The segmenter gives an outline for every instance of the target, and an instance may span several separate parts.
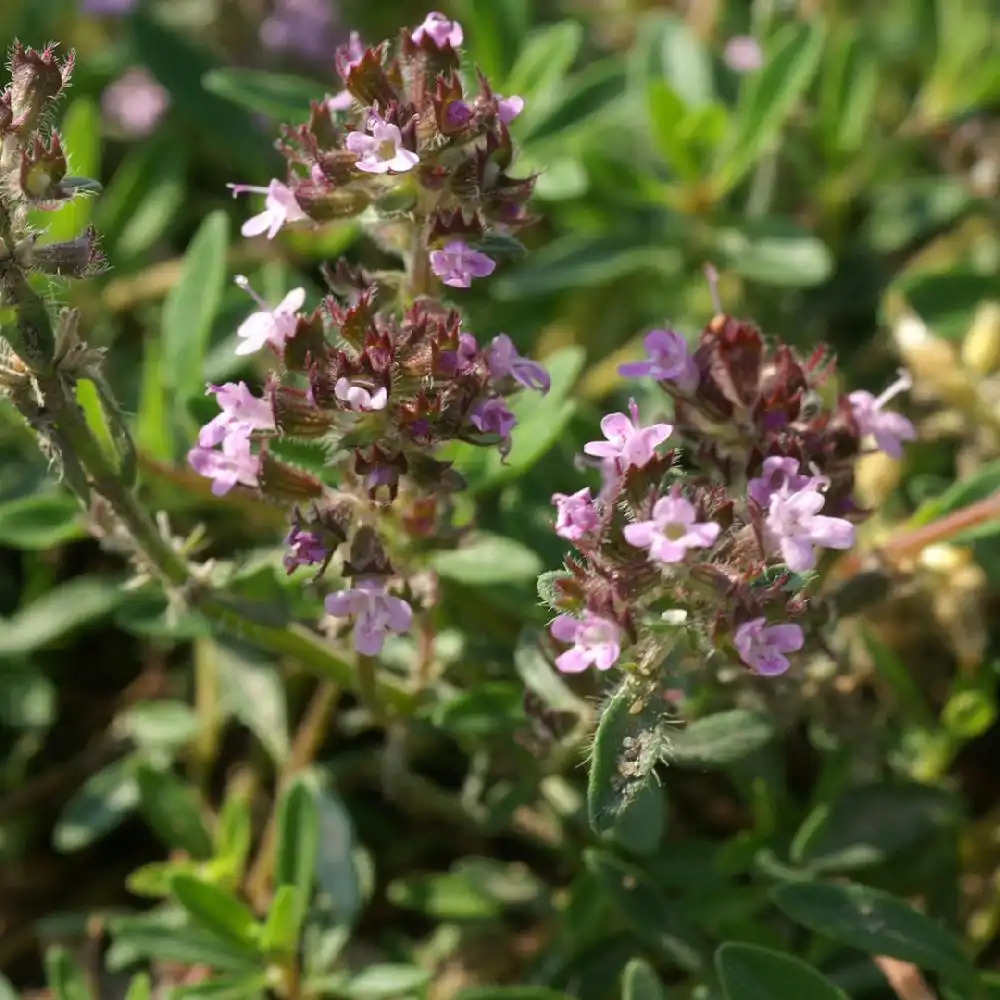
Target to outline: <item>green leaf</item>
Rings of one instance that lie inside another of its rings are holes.
[[[200,983],[172,987],[169,995],[170,1000],[263,1000],[269,977],[264,973],[256,973],[244,976],[212,978]]]
[[[312,781],[300,776],[294,779],[283,794],[278,807],[275,876],[275,885],[292,885],[298,890],[298,902],[303,909],[309,905],[316,873],[320,836],[318,797]],[[303,915],[301,911],[297,916],[300,923]]]
[[[653,849],[661,836],[664,823],[662,795],[652,770],[668,751],[669,739],[663,716],[655,698],[650,697],[630,680],[625,680],[602,711],[592,746],[587,796],[588,816],[591,827],[596,833],[620,836],[627,845],[642,852]],[[643,823],[651,824],[644,832]]]
[[[196,859],[206,859],[212,856],[212,841],[202,818],[201,809],[195,789],[185,783],[172,772],[158,768],[147,762],[141,762],[136,769],[139,788],[139,809],[147,823],[168,847],[183,849]]]
[[[0,973],[0,1000],[19,1000],[20,995],[7,978]]]
[[[692,117],[683,101],[664,79],[652,79],[645,90],[645,101],[651,136],[658,151],[677,174],[691,184],[699,179],[702,167],[689,135]]]
[[[59,131],[71,173],[95,179],[101,174],[101,116],[97,102],[88,97],[78,97],[68,106]],[[53,212],[35,213],[34,222],[46,230],[43,240],[45,244],[71,240],[81,234],[90,220],[94,199],[89,194],[80,194]]]
[[[928,524],[978,501],[993,495],[1000,487],[1000,459],[983,464],[970,475],[958,479],[940,495],[923,503],[910,520],[909,527],[913,528]]]
[[[815,74],[823,51],[824,29],[819,19],[810,22],[788,23],[777,30],[766,49],[764,66],[762,71],[743,77],[739,105],[733,124],[732,137],[721,154],[712,183],[714,189],[719,196],[733,188],[776,141],[783,126]]]
[[[779,287],[809,287],[823,282],[832,274],[834,263],[833,254],[822,240],[786,219],[749,220],[737,227],[717,227],[713,233],[719,265],[751,281]]]
[[[941,720],[948,733],[957,740],[968,741],[983,735],[992,727],[997,717],[997,708],[995,694],[991,691],[976,687],[960,687],[950,694],[941,714]]]
[[[513,583],[536,578],[542,569],[541,561],[535,552],[521,543],[509,538],[483,533],[472,536],[469,542],[461,548],[436,552],[431,558],[431,567],[443,578],[468,586],[490,586],[503,583]]]
[[[350,980],[344,987],[344,993],[352,1000],[390,1000],[395,997],[411,995],[423,989],[430,980],[430,972],[412,965],[397,963],[386,963],[369,966]]]
[[[103,247],[110,260],[120,266],[134,267],[134,261],[166,235],[176,222],[185,198],[185,181],[188,153],[184,143],[178,142],[172,134],[164,132],[155,135],[129,153],[118,168],[95,208],[95,224],[102,236]]]
[[[444,921],[460,921],[491,919],[498,919],[505,908],[503,902],[478,879],[466,872],[454,871],[445,873],[412,875],[392,881],[387,888],[387,899],[396,906],[418,911],[429,917]]]
[[[181,872],[173,875],[169,881],[173,895],[191,916],[196,923],[225,940],[254,951],[260,929],[251,911],[230,893],[207,882],[192,874]]]
[[[58,851],[70,853],[88,846],[114,828],[137,807],[139,796],[134,759],[126,757],[111,764],[89,777],[64,805],[53,830],[53,843]]]
[[[911,276],[904,276],[895,286],[904,296],[914,311],[935,334],[946,339],[959,340],[965,336],[971,325],[975,311],[981,303],[996,297],[997,289],[995,275],[963,267],[954,267],[946,271],[917,273]]]
[[[535,109],[550,103],[573,63],[583,41],[584,33],[582,25],[577,20],[566,20],[537,28],[522,42],[517,60],[504,84],[503,94],[522,96],[527,104],[521,118],[528,122],[536,114]]]
[[[86,537],[86,532],[81,523],[81,513],[78,501],[66,492],[36,494],[0,503],[0,544],[13,548],[29,550],[49,550],[65,542]]]
[[[741,760],[773,739],[775,735],[775,726],[772,718],[766,714],[743,710],[734,710],[713,715],[694,721],[674,736],[671,743],[670,762],[678,765],[701,767],[724,766]]]
[[[56,716],[56,685],[40,670],[27,663],[0,670],[0,723],[22,730],[40,730],[50,727]]]
[[[889,254],[918,246],[924,239],[955,224],[973,206],[973,199],[966,185],[957,179],[948,177],[920,177],[877,188],[870,195],[872,207],[861,231],[861,236],[873,250],[880,254]],[[925,306],[931,305],[930,296],[924,297],[921,292],[918,278],[916,284],[918,302]],[[904,278],[904,292],[908,284]]]
[[[274,663],[254,658],[251,652],[216,643],[211,650],[219,680],[220,710],[230,713],[254,734],[276,763],[281,764],[287,757],[290,747],[285,686],[280,673]]]
[[[299,921],[305,909],[296,887],[291,885],[280,885],[276,889],[260,939],[260,948],[267,955],[290,955],[295,953],[300,927]]]
[[[821,974],[797,958],[750,944],[727,942],[716,951],[715,963],[727,1000],[831,1000],[849,1000],[846,994]]]
[[[162,340],[156,336],[147,336],[144,341],[138,408],[135,425],[137,449],[150,459],[169,463],[174,458],[174,443],[171,431],[171,417],[168,410],[167,394],[162,372]]]
[[[824,145],[829,150],[841,153],[851,153],[860,149],[871,133],[873,114],[880,84],[878,54],[871,40],[860,33],[860,25],[848,25],[838,36],[823,63],[819,108],[819,118]]]
[[[715,96],[713,73],[710,54],[692,28],[678,15],[655,14],[645,17],[641,23],[634,57],[641,61],[633,70],[645,70],[646,81],[663,79],[686,108],[692,108],[712,102]]]
[[[566,81],[561,95],[523,131],[522,142],[526,145],[551,142],[582,126],[594,127],[598,116],[613,100],[623,94],[625,82],[624,64],[620,58],[612,57],[592,64]]]
[[[201,81],[205,90],[255,113],[261,114],[276,122],[295,124],[309,121],[311,102],[324,100],[324,85],[300,76],[227,66],[210,70]]]
[[[492,986],[472,987],[460,990],[455,995],[455,1000],[571,1000],[570,995],[557,990],[542,986],[529,986]]]
[[[51,589],[9,618],[0,621],[0,660],[19,657],[58,641],[80,628],[95,625],[114,611],[127,598],[120,585],[102,577],[78,577]]]
[[[698,973],[705,964],[703,957],[704,943],[692,932],[687,903],[668,901],[650,877],[639,868],[603,851],[588,849],[584,853],[584,861],[588,870],[593,873],[620,913],[636,935],[673,965],[690,973]]]
[[[448,731],[456,738],[476,741],[491,735],[509,736],[515,727],[523,723],[523,690],[520,684],[503,681],[487,682],[477,684],[468,690],[458,692],[454,697],[441,700],[429,710],[435,726]]]
[[[489,79],[502,79],[514,60],[531,23],[530,0],[499,0],[485,4],[477,0],[458,0],[457,14],[465,30],[465,54],[472,65],[479,67]]]
[[[252,839],[252,819],[250,801],[237,791],[230,789],[219,813],[215,831],[215,853],[219,860],[229,864],[234,875],[242,874],[250,850]]]
[[[791,861],[815,871],[846,871],[877,864],[925,839],[940,836],[944,830],[959,822],[959,809],[953,797],[940,790],[917,784],[879,783],[850,789],[833,803],[823,802],[805,820],[791,847]]]
[[[347,808],[332,788],[326,788],[318,796],[319,847],[316,864],[317,901],[340,925],[351,926],[360,914],[364,899],[364,889],[354,854],[355,842],[353,826]]]
[[[633,958],[626,966],[622,975],[622,1000],[667,1000],[667,996],[662,983],[651,965],[642,958]]]
[[[198,716],[190,706],[177,700],[163,699],[138,702],[131,706],[117,718],[123,730],[142,748],[149,749],[180,750],[194,739],[200,727]]]
[[[129,985],[128,990],[125,996],[125,1000],[153,1000],[152,983],[148,973],[142,972],[135,975]]]
[[[791,920],[840,943],[874,955],[888,955],[959,980],[967,979],[972,970],[959,940],[933,920],[915,910],[905,902],[881,890],[853,883],[790,883],[775,887],[770,894],[774,902]]]
[[[149,959],[188,965],[206,964],[213,969],[229,972],[258,972],[259,957],[245,947],[236,945],[201,927],[194,927],[186,923],[188,917],[181,909],[157,910],[137,916],[113,917],[108,920],[108,926],[113,942],[105,957],[108,970],[117,971]]]
[[[83,972],[72,960],[68,952],[63,947],[50,947],[45,955],[46,978],[55,1000],[92,1000],[92,995]]]
[[[514,655],[514,667],[525,687],[539,698],[548,707],[559,711],[580,712],[582,701],[573,693],[542,651],[539,634],[527,631],[520,638]]]
[[[169,293],[164,303],[162,331],[163,343],[163,377],[166,388],[176,394],[175,399],[178,409],[182,409],[189,398],[204,393],[204,362],[212,326],[221,302],[227,267],[226,258],[229,239],[229,218],[223,211],[216,211],[206,217],[188,247],[179,280]]]

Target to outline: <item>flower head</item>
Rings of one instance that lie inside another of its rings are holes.
[[[815,477],[800,474],[800,464],[796,459],[782,456],[770,456],[763,461],[762,476],[751,479],[748,484],[748,495],[766,511],[772,494],[782,491],[797,491],[817,483]]]
[[[519,354],[510,337],[504,333],[493,338],[487,358],[491,378],[498,380],[510,376],[527,388],[536,389],[544,393],[550,389],[550,378],[543,366]]]
[[[813,569],[816,562],[815,546],[848,550],[855,542],[855,527],[845,519],[818,514],[825,504],[825,496],[814,487],[810,486],[793,492],[787,490],[775,493],[770,498],[768,512],[765,521],[765,538],[770,547],[779,550],[788,568],[795,573]]]
[[[494,433],[502,438],[506,439],[517,422],[516,418],[501,398],[491,398],[477,404],[473,409],[469,419],[475,428],[483,433]]]
[[[902,458],[902,443],[916,439],[916,431],[912,423],[900,413],[882,410],[884,404],[901,392],[913,386],[910,376],[904,371],[877,399],[872,393],[862,390],[850,393],[848,398],[861,434],[872,436],[878,448],[893,458]]]
[[[734,644],[742,660],[759,674],[770,676],[780,674],[786,671],[790,665],[786,653],[799,651],[805,642],[801,626],[790,623],[768,626],[763,616],[739,625],[734,636]]]
[[[361,412],[375,411],[384,409],[387,403],[388,393],[385,387],[381,386],[373,392],[362,386],[354,385],[346,377],[342,377],[337,380],[334,389],[336,398],[347,404],[350,409]]]
[[[287,339],[294,333],[298,320],[296,313],[305,303],[305,290],[301,287],[292,289],[274,309],[269,308],[265,301],[253,290],[247,278],[239,274],[235,279],[236,284],[247,292],[261,306],[260,310],[251,314],[238,328],[237,335],[242,341],[235,349],[237,356],[256,352],[269,343],[278,351],[282,350]]]
[[[560,615],[550,624],[550,631],[554,638],[565,643],[572,643],[572,647],[558,656],[556,660],[557,669],[565,673],[580,673],[592,664],[599,670],[608,670],[618,659],[621,652],[622,630],[616,623],[587,611],[583,619],[577,619],[567,615]]]
[[[691,503],[680,494],[679,488],[675,487],[669,495],[658,500],[653,508],[651,520],[627,525],[623,531],[625,539],[633,546],[647,549],[651,560],[662,563],[677,563],[684,559],[689,548],[707,548],[714,544],[721,530],[720,526],[712,522],[697,522],[695,509]]]
[[[249,192],[264,193],[266,197],[265,202],[265,211],[245,221],[241,229],[242,236],[252,237],[266,232],[268,239],[273,239],[285,224],[309,218],[299,205],[291,189],[280,181],[273,179],[266,188],[239,184],[226,185],[233,191],[234,197],[239,194]]]
[[[644,346],[649,357],[644,361],[627,363],[619,366],[619,373],[626,377],[641,377],[648,376],[660,381],[674,382],[681,392],[689,392],[697,386],[699,375],[685,338],[676,331],[668,329],[657,329],[649,332],[644,339]]]
[[[368,130],[371,133],[355,131],[348,133],[345,143],[348,150],[359,155],[355,165],[361,171],[374,174],[385,174],[391,171],[399,173],[410,171],[418,162],[419,158],[417,154],[403,146],[401,130],[397,125],[386,122],[375,112],[369,115]]]
[[[576,543],[587,534],[597,530],[601,523],[600,515],[595,507],[589,487],[580,490],[571,495],[557,493],[552,496],[552,501],[558,510],[555,531],[558,536]]]
[[[451,20],[439,12],[433,11],[428,14],[425,19],[412,33],[413,42],[419,44],[426,38],[430,39],[437,48],[443,48],[447,45],[457,49],[463,43],[463,30],[459,22]]]
[[[759,42],[751,36],[745,35],[731,37],[724,48],[723,59],[725,63],[732,71],[740,74],[752,72],[761,69],[764,63],[764,54]]]
[[[269,401],[254,396],[245,382],[227,383],[221,386],[209,385],[206,392],[214,394],[222,412],[200,430],[198,441],[200,447],[209,448],[222,443],[225,438],[235,432],[247,437],[253,430],[273,430],[275,426],[273,411]]]
[[[403,633],[409,630],[412,620],[412,609],[405,600],[386,593],[383,581],[373,578],[361,578],[355,587],[329,594],[324,601],[326,612],[337,617],[353,617],[355,621],[353,636],[355,650],[364,655],[375,656],[380,653],[388,631]]]
[[[134,66],[106,88],[100,98],[103,115],[130,136],[141,137],[151,133],[170,105],[170,95],[146,69]]]
[[[600,426],[607,440],[589,442],[583,447],[586,454],[614,461],[619,473],[630,467],[642,467],[652,459],[655,447],[667,439],[673,431],[672,425],[663,423],[641,428],[638,418],[638,409],[634,401],[630,401],[630,415],[619,412],[609,414],[602,418]]]
[[[327,562],[331,557],[331,551],[318,533],[303,528],[294,524],[285,540],[286,552],[283,558],[283,565],[289,574],[299,567],[309,565],[321,565]]]
[[[451,240],[441,249],[432,251],[430,255],[431,270],[446,284],[453,287],[468,288],[474,278],[480,278],[492,274],[496,267],[496,263],[488,255],[472,249],[463,240]]]
[[[217,496],[223,496],[239,483],[249,486],[257,486],[260,467],[260,458],[252,452],[248,428],[244,433],[235,428],[222,439],[222,450],[197,446],[188,453],[189,464],[199,474],[213,480],[211,490]]]

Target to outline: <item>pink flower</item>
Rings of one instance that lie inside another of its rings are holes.
[[[570,496],[559,493],[552,495],[552,501],[558,510],[555,531],[558,536],[576,543],[585,535],[598,529],[601,523],[601,518],[593,503],[589,487],[580,490]]]
[[[502,124],[508,125],[522,112],[525,105],[525,101],[522,97],[515,95],[506,98],[496,95],[498,115]]]
[[[189,451],[188,460],[192,468],[199,474],[213,480],[212,491],[216,496],[224,496],[238,483],[248,486],[257,486],[260,467],[260,458],[252,452],[248,428],[235,427],[223,438],[221,450],[197,446]]]
[[[761,69],[764,63],[764,54],[759,42],[751,36],[743,35],[730,38],[725,47],[723,55],[723,60],[730,69],[737,73],[747,73]]]
[[[816,562],[815,546],[838,549],[849,549],[855,542],[855,527],[845,519],[818,515],[825,503],[825,496],[812,486],[794,492],[784,491],[773,494],[770,498],[768,511],[765,521],[765,539],[769,546],[780,551],[782,558],[791,571],[800,572],[812,569]]]
[[[287,573],[291,573],[300,566],[315,565],[325,566],[333,554],[318,534],[294,524],[285,540],[287,550],[283,558],[283,564]]]
[[[248,219],[241,228],[242,236],[252,237],[266,232],[268,239],[273,239],[285,224],[304,220],[308,217],[298,204],[291,189],[274,178],[266,188],[239,184],[227,184],[235,196],[247,192],[266,193],[265,210],[261,213]]]
[[[614,622],[587,611],[583,620],[560,614],[550,625],[550,633],[559,641],[573,644],[571,648],[558,656],[556,660],[556,668],[565,673],[580,673],[592,664],[599,670],[607,670],[617,661],[621,652],[622,629]]]
[[[546,393],[550,387],[550,377],[542,365],[520,355],[508,335],[500,334],[494,338],[488,352],[487,359],[491,378],[497,380],[508,377],[512,377],[523,386]]]
[[[236,284],[247,292],[260,305],[261,309],[247,317],[237,330],[237,336],[243,341],[234,349],[237,356],[256,352],[269,343],[279,352],[283,349],[286,341],[295,331],[298,320],[297,312],[305,303],[305,290],[301,287],[291,290],[273,310],[268,307],[266,303],[251,287],[248,279],[241,274],[235,277]]]
[[[874,437],[877,447],[891,457],[898,459],[902,457],[902,442],[915,440],[917,435],[913,424],[899,413],[882,411],[884,404],[901,392],[911,388],[912,380],[907,372],[901,371],[898,379],[877,398],[869,392],[861,390],[850,393],[848,398],[861,433]]]
[[[647,360],[619,365],[619,374],[626,377],[651,377],[659,381],[673,382],[681,392],[687,393],[697,387],[699,375],[685,338],[676,331],[667,329],[654,329],[644,337],[644,346],[648,355]]]
[[[497,265],[488,255],[472,249],[463,240],[451,240],[441,249],[432,251],[430,255],[431,270],[446,284],[453,287],[468,288],[474,278],[484,277],[492,274]]]
[[[348,42],[340,46],[335,50],[334,57],[335,66],[342,79],[346,82],[353,68],[362,62],[366,51],[366,47],[358,32],[351,31]]]
[[[614,461],[617,471],[621,472],[632,466],[642,467],[652,460],[655,447],[667,439],[673,431],[672,424],[655,424],[646,428],[640,427],[638,419],[638,409],[634,401],[629,401],[630,415],[619,412],[609,414],[602,418],[600,426],[607,440],[589,442],[583,447],[586,454]]]
[[[326,99],[327,108],[332,112],[337,112],[351,109],[355,99],[349,90],[343,89],[336,94]]]
[[[495,433],[506,440],[517,421],[502,399],[492,398],[476,404],[470,416],[470,421],[481,433]]]
[[[799,472],[800,464],[796,459],[782,456],[770,456],[763,461],[762,476],[751,479],[748,484],[748,495],[766,511],[772,494],[783,491],[797,491],[819,483],[815,477],[804,475]]]
[[[412,40],[419,45],[425,38],[429,38],[439,50],[449,44],[453,48],[457,48],[463,43],[463,30],[459,22],[451,20],[441,13],[435,11],[429,13],[421,24],[412,33]]]
[[[410,629],[412,620],[412,609],[406,601],[386,593],[383,582],[374,578],[362,578],[357,581],[357,586],[330,594],[325,599],[325,610],[335,617],[355,617],[353,636],[355,649],[363,655],[377,656],[381,651],[388,630],[402,634]]]
[[[350,409],[361,412],[375,411],[384,409],[387,403],[388,394],[387,390],[383,385],[371,393],[367,388],[351,384],[348,378],[342,377],[337,380],[334,389],[336,398],[347,404]]]
[[[689,548],[707,548],[714,544],[721,530],[720,525],[710,522],[695,522],[696,513],[692,504],[680,494],[679,487],[675,487],[669,495],[658,500],[653,509],[651,520],[627,525],[623,531],[626,541],[635,547],[647,549],[651,560],[662,563],[675,563],[683,561]]]
[[[139,137],[147,135],[152,132],[170,104],[169,93],[143,68],[134,67],[129,69],[118,79],[106,88],[101,99],[103,115],[130,136]]]
[[[215,395],[222,412],[200,430],[198,441],[201,448],[210,448],[221,443],[228,436],[235,431],[245,436],[255,430],[273,430],[275,426],[271,405],[267,400],[255,397],[243,381],[236,383],[227,383],[221,386],[208,385],[207,392]]]
[[[398,126],[386,122],[375,112],[369,114],[368,129],[372,134],[356,131],[349,132],[346,138],[346,148],[360,156],[354,165],[361,171],[376,174],[387,174],[390,170],[399,173],[410,171],[418,162],[419,158],[416,153],[403,147],[401,131]]]
[[[786,654],[800,650],[804,643],[804,636],[801,627],[795,624],[783,624],[767,626],[765,617],[760,617],[740,625],[735,633],[734,644],[742,660],[758,673],[769,676],[781,674],[789,668],[790,664]]]

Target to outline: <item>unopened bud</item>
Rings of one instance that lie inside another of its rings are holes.
[[[60,183],[66,175],[67,164],[59,135],[54,132],[47,147],[40,137],[36,136],[32,145],[21,154],[20,185],[22,193],[30,201],[42,202],[56,200],[67,196],[61,189]]]
[[[48,46],[41,52],[31,49],[26,49],[16,41],[11,57],[11,105],[13,116],[21,131],[32,131],[70,80],[74,63],[74,55],[71,51],[65,61],[60,66],[55,57],[55,46]]]
[[[307,395],[302,391],[282,386],[274,386],[271,391],[271,400],[277,429],[286,435],[298,438],[320,438],[327,435],[333,425],[333,417],[308,399]]]
[[[369,526],[363,524],[354,534],[350,544],[349,557],[344,564],[344,576],[387,576],[393,571],[381,541],[375,530]]]
[[[901,463],[883,452],[879,451],[863,455],[858,461],[855,468],[855,494],[860,504],[867,508],[876,508],[882,505],[899,484],[901,476]]]
[[[1000,302],[988,301],[980,304],[976,311],[970,328],[963,341],[961,351],[962,359],[967,368],[981,375],[989,375],[1000,369]]]
[[[353,217],[360,214],[367,207],[371,200],[367,193],[359,189],[328,187],[323,185],[303,184],[297,187],[295,193],[296,200],[303,210],[313,221],[322,222]]]

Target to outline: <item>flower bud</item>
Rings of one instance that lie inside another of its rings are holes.
[[[353,217],[360,214],[370,203],[370,196],[362,190],[355,188],[345,188],[311,184],[302,184],[295,188],[295,197],[304,212],[315,222],[324,222]]]
[[[48,46],[41,52],[31,49],[26,49],[16,41],[11,57],[11,108],[19,131],[31,131],[36,127],[55,99],[69,82],[74,63],[74,55],[71,51],[61,66],[55,59],[55,46]]]
[[[274,385],[271,389],[271,400],[276,428],[285,435],[298,438],[320,438],[326,435],[333,425],[333,417],[310,401],[304,392],[289,387]]]
[[[324,486],[321,481],[304,470],[294,467],[275,458],[266,449],[262,449],[260,460],[259,485],[262,492],[267,496],[277,500],[289,502],[301,502],[317,498],[322,495]]]
[[[362,576],[388,576],[392,571],[391,565],[376,531],[368,525],[362,525],[356,531],[351,541],[348,558],[345,562],[343,570],[345,576],[355,577]]]
[[[1000,368],[1000,301],[987,301],[980,304],[974,316],[971,326],[962,343],[961,356],[966,367],[981,375],[991,375]]]
[[[858,461],[855,468],[855,490],[857,499],[862,506],[869,508],[879,508],[899,484],[901,476],[901,462],[880,451],[876,451],[862,456]]]
[[[58,133],[53,133],[48,146],[36,135],[31,146],[22,152],[20,170],[20,187],[23,194],[29,201],[42,202],[57,200],[68,197],[59,184],[66,175],[67,163]]]

